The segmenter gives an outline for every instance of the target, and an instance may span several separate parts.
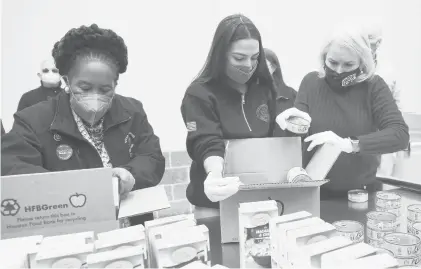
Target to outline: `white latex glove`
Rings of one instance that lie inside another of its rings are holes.
[[[223,177],[219,174],[215,174],[210,172],[204,182],[204,191],[209,200],[213,202],[218,202],[227,198],[233,195],[238,192],[239,188],[242,184],[239,179],[239,177]]]
[[[334,145],[343,151],[343,152],[350,153],[353,151],[351,140],[347,138],[342,138],[335,134],[334,132],[330,131],[327,131],[315,134],[314,134],[304,139],[305,142],[311,142],[309,146],[308,147],[307,151],[311,151],[315,146],[322,145],[326,143]]]
[[[132,174],[127,170],[123,168],[114,168],[113,167],[112,172],[113,177],[118,178],[119,184],[120,193],[119,193],[121,198],[124,199],[127,195],[133,188],[135,184],[135,180]]]
[[[287,125],[286,120],[291,117],[294,116],[302,118],[308,120],[311,124],[311,118],[308,113],[301,111],[294,107],[293,107],[286,110],[281,113],[276,117],[276,121],[279,126],[282,130],[285,130]]]

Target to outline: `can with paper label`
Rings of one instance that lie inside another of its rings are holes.
[[[287,174],[287,181],[290,183],[296,183],[300,182],[311,181],[312,180],[307,173],[306,170],[301,167],[295,167],[291,169],[290,169]]]

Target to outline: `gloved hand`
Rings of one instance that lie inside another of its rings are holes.
[[[127,195],[133,188],[135,184],[135,180],[132,174],[127,170],[123,168],[113,168],[112,171],[112,176],[118,178],[119,184],[119,192],[121,199],[124,199]]]
[[[218,202],[227,198],[233,195],[238,192],[239,186],[243,184],[240,182],[239,177],[224,177],[223,178],[221,174],[217,174],[210,172],[204,182],[204,191],[209,200],[213,202]]]
[[[335,134],[334,132],[330,131],[327,131],[315,134],[314,134],[304,139],[304,142],[311,142],[306,151],[310,151],[315,147],[319,145],[322,145],[326,143],[334,145],[342,151],[347,153],[351,153],[353,150],[352,144],[350,139],[348,138],[342,138]]]
[[[276,117],[276,121],[279,126],[282,130],[285,130],[287,125],[286,120],[291,117],[294,116],[302,118],[308,120],[311,124],[311,118],[308,113],[301,111],[294,107],[293,107],[286,110],[281,113]]]

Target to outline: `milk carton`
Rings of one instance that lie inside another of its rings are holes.
[[[210,265],[210,258],[207,254],[207,240],[202,231],[189,229],[188,232],[180,232],[178,231],[171,236],[161,238],[156,240],[155,243],[154,253],[152,255],[156,257],[157,264],[157,268],[180,268],[196,261],[200,262],[207,265]]]
[[[278,244],[279,250],[278,255],[279,259],[278,263],[280,263],[282,267],[287,265],[285,264],[289,264],[287,257],[287,239],[287,235],[290,231],[304,227],[312,226],[325,223],[323,220],[317,217],[312,217],[306,219],[290,222],[279,225],[278,226]]]
[[[35,260],[36,264],[34,268],[79,268],[86,265],[88,255],[94,253],[94,244],[66,244],[56,245],[56,247],[52,247],[52,245],[48,244],[43,247],[42,244],[39,251],[36,256]]]
[[[278,229],[278,225],[280,225],[289,222],[296,221],[304,219],[309,218],[312,216],[309,212],[304,211],[300,211],[295,213],[275,217],[270,220],[269,225],[270,236],[271,244],[270,242],[271,248],[271,260],[272,268],[278,268],[279,256],[279,250]]]
[[[240,203],[239,212],[239,237],[240,259],[240,268],[265,268],[271,265],[271,258],[269,224],[270,220],[278,215],[278,208],[276,202],[272,200],[255,202],[245,203]]]
[[[336,227],[329,223],[321,223],[321,224],[309,226],[287,231],[286,235],[287,239],[286,244],[287,250],[286,252],[287,260],[292,261],[300,259],[301,255],[301,247],[309,245],[330,238],[337,235]]]
[[[291,266],[294,268],[321,268],[321,258],[323,254],[332,251],[349,246],[353,243],[350,239],[340,236],[336,236],[331,238],[321,241],[308,245],[304,246],[300,249],[301,255],[299,259],[295,259],[291,261]]]
[[[123,248],[87,255],[87,264],[88,268],[145,268],[144,263],[144,249],[140,248],[136,246],[126,246]]]
[[[321,256],[321,268],[331,269],[342,268],[343,265],[351,261],[367,256],[372,255],[376,253],[376,248],[364,243],[359,243],[352,245],[330,252],[326,253]]]
[[[150,221],[146,221],[145,224],[145,228],[146,240],[147,250],[152,249],[152,247],[149,241],[152,230],[156,228],[157,227],[166,225],[189,219],[194,221],[194,214],[183,214],[179,215],[162,218],[156,219]],[[148,266],[150,269],[151,265],[151,261],[153,264],[153,258],[150,251],[147,251],[148,262]]]

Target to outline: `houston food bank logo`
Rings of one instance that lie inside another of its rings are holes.
[[[87,201],[86,195],[78,193],[73,193],[68,199],[69,203],[57,204],[47,204],[29,205],[21,206],[16,199],[8,198],[2,200],[1,205],[1,212],[2,216],[16,216],[22,209],[25,213],[46,211],[69,208],[70,205],[74,208],[81,208],[85,206]]]

